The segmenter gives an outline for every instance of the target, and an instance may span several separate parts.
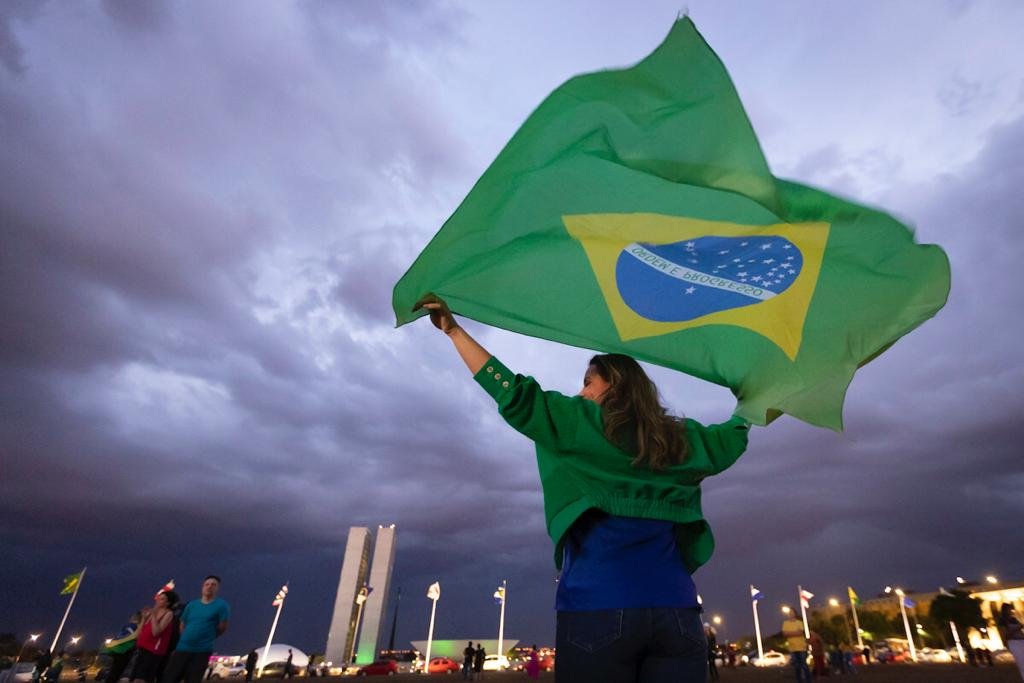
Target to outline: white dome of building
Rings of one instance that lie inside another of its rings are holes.
[[[292,665],[297,668],[304,667],[308,664],[309,658],[306,654],[296,647],[287,644],[275,643],[270,646],[268,656],[265,662],[263,660],[263,653],[265,649],[263,646],[255,650],[257,657],[257,666],[266,665],[276,662],[286,663],[288,656],[288,650],[292,649]]]

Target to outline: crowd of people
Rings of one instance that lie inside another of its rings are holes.
[[[218,595],[222,579],[214,574],[204,579],[198,598],[182,603],[177,593],[169,589],[160,590],[155,596],[152,604],[132,613],[115,638],[108,641],[102,651],[109,657],[110,664],[103,679],[105,683],[117,683],[131,666],[129,678],[134,683],[200,683],[207,672],[214,641],[227,630],[230,617],[230,605]],[[65,662],[65,653],[44,651],[36,658],[32,682],[57,683]],[[253,678],[247,663],[247,682]]]
[[[152,604],[132,613],[115,638],[107,641],[103,651],[110,659],[103,683],[118,683],[130,666],[130,683],[199,683],[212,674],[211,656],[215,639],[227,630],[230,614],[229,604],[218,596],[221,580],[217,575],[205,577],[198,598],[183,604],[175,591],[165,589],[157,593]],[[796,683],[805,683],[822,676],[856,674],[857,662],[870,663],[872,651],[866,647],[861,650],[845,643],[827,644],[817,632],[805,630],[802,620],[792,615],[782,623],[781,633],[785,638]],[[1024,658],[1024,626],[1012,605],[1003,604],[998,620],[1000,634],[1020,666]],[[42,651],[36,660],[31,683],[57,683],[65,666],[65,652]],[[720,647],[715,629],[704,623],[708,680],[720,680],[717,663],[720,658],[727,665],[735,663],[730,649]],[[469,642],[463,652],[463,680],[482,680],[486,653],[482,643]],[[993,666],[993,660],[990,652],[966,644],[965,655],[972,666]],[[524,668],[530,679],[537,679],[540,669],[538,650],[534,644]],[[244,661],[246,683],[253,681],[258,662],[257,651],[251,650]],[[283,672],[285,679],[298,673],[292,664],[293,654],[289,648]],[[315,675],[311,659],[306,674]]]

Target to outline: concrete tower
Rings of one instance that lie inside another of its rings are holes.
[[[349,660],[355,638],[357,607],[355,600],[358,589],[367,582],[370,562],[370,549],[371,537],[368,527],[351,527],[348,536],[325,653],[325,659],[338,665]]]
[[[395,524],[387,526],[379,526],[377,530],[369,579],[369,586],[373,589],[363,606],[362,621],[358,643],[358,663],[374,662],[381,647],[382,626],[385,619],[395,555]]]

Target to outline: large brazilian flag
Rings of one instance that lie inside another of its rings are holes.
[[[843,398],[856,369],[936,313],[948,298],[950,275],[948,260],[940,247],[915,244],[911,230],[887,214],[773,176],[725,68],[688,18],[681,18],[654,53],[632,68],[576,76],[550,94],[525,122],[394,288],[393,303],[399,326],[417,318],[413,304],[428,291],[444,297],[455,312],[493,326],[590,349],[624,353],[732,388],[739,401],[737,414],[763,425],[783,412],[815,425],[841,430]]]

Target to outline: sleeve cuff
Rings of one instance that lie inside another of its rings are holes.
[[[738,415],[734,414],[729,421],[734,429],[741,428],[745,430],[750,430],[751,422],[745,418]]]
[[[509,391],[513,384],[514,374],[496,358],[492,356],[474,376],[474,380],[496,401]]]

